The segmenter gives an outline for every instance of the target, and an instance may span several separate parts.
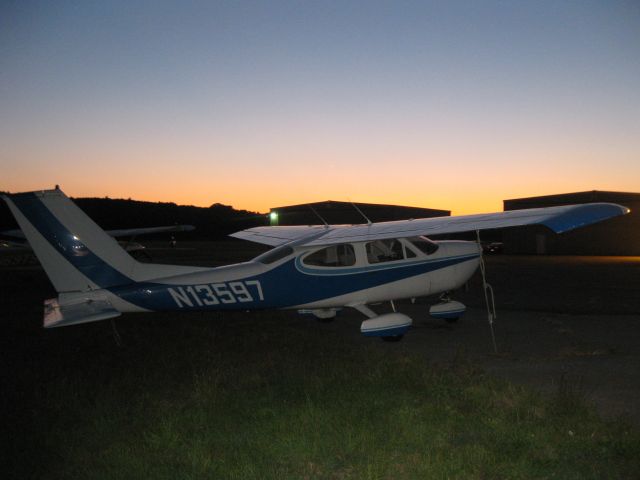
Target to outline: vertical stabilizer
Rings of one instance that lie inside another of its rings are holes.
[[[131,277],[137,262],[119,246],[117,242],[97,225],[58,188],[51,190],[15,194],[4,197],[21,228],[55,288],[59,292],[69,292],[93,290],[132,283]]]

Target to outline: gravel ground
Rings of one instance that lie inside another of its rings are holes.
[[[450,324],[427,317],[427,305],[401,304],[399,310],[414,318],[414,327],[399,344],[381,345],[381,348],[422,352],[430,362],[447,365],[463,362],[476,366],[491,375],[553,395],[564,389],[580,396],[595,406],[604,417],[627,416],[640,425],[640,404],[637,400],[640,389],[640,315],[579,315],[510,310],[499,312],[494,324],[498,354],[494,350],[485,310],[472,307],[458,323]],[[344,319],[351,328],[357,328],[361,318]]]

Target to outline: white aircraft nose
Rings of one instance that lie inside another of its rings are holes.
[[[447,255],[452,256],[477,255],[480,255],[481,251],[479,246],[476,242],[466,241],[450,241],[446,243]]]
[[[481,245],[476,242],[469,242],[468,248],[470,253],[481,255],[482,253],[482,249]]]
[[[456,241],[448,244],[448,254],[453,257],[469,257],[468,259],[456,265],[455,269],[458,282],[459,285],[463,285],[472,276],[479,266],[481,255],[481,250],[479,246],[476,242],[460,241]]]

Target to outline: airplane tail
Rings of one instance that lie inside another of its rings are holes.
[[[117,242],[94,222],[57,187],[57,189],[6,195],[4,198],[57,292],[58,298],[45,301],[45,327],[83,323],[118,316],[121,311],[140,311],[115,297],[108,290],[116,287],[198,271],[204,268],[140,263],[131,257]]]
[[[107,234],[96,224],[59,189],[9,195],[4,198],[55,288],[59,293],[88,291],[129,284],[134,281],[131,277],[137,262],[119,246],[117,242]]]
[[[60,189],[10,195],[3,197],[60,297],[45,301],[44,326],[51,327],[90,322],[119,316],[121,312],[113,306],[106,295],[91,292],[117,286],[130,284],[134,281],[131,277],[137,262],[122,249],[114,239],[107,234],[86,215]]]

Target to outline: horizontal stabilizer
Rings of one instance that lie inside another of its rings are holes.
[[[50,328],[99,321],[120,316],[122,313],[117,310],[106,300],[88,300],[80,302],[68,304],[60,304],[58,298],[45,300],[44,305],[44,328]]]

